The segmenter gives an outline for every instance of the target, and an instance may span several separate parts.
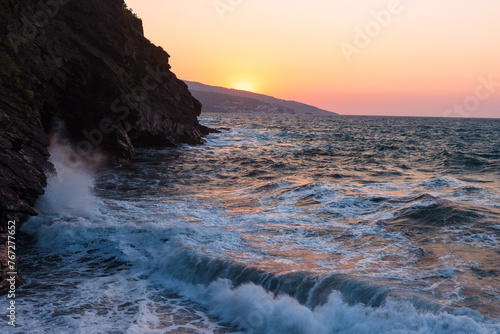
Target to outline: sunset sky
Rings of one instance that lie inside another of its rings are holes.
[[[181,79],[201,82],[206,84],[254,91],[284,99],[296,100],[343,114],[380,115],[480,117],[500,117],[500,1],[496,0],[400,0],[299,0],[126,0],[127,4],[142,18],[146,36],[154,43],[163,47],[171,56],[172,71]]]

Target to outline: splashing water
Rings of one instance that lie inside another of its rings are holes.
[[[92,163],[72,159],[73,153],[61,140],[54,140],[50,157],[58,173],[50,177],[46,193],[36,205],[41,214],[25,223],[21,229],[25,235],[21,264],[26,283],[19,291],[19,326],[13,333],[471,333],[500,333],[498,250],[499,186],[498,170],[500,154],[494,144],[500,132],[494,122],[471,121],[451,124],[431,119],[363,118],[333,118],[214,115],[204,121],[211,126],[231,126],[233,131],[211,135],[204,146],[156,150],[140,150],[133,164],[97,170]]]

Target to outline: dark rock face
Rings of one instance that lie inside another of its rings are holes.
[[[162,48],[154,46],[143,35],[142,21],[126,8],[123,0],[0,0],[0,250],[0,272],[5,272],[5,230],[9,219],[22,220],[27,215],[36,215],[33,206],[38,196],[42,194],[46,181],[45,173],[52,168],[48,160],[49,133],[62,130],[57,127],[61,122],[65,125],[63,134],[71,140],[77,153],[84,157],[98,151],[107,155],[111,161],[127,161],[134,157],[134,146],[173,146],[181,143],[200,144],[211,130],[199,124],[197,119],[202,106],[191,94],[184,83],[170,71],[169,56]]]
[[[45,184],[45,171],[50,170],[51,166],[47,161],[48,156],[47,147],[49,143],[47,135],[43,131],[40,121],[36,116],[30,115],[24,103],[8,95],[4,90],[0,88],[0,279],[0,293],[8,290],[9,283],[4,279],[11,276],[6,273],[16,270],[8,270],[7,224],[9,220],[17,221],[16,229],[18,230],[20,221],[28,215],[36,215],[37,213],[32,207],[39,195],[43,194],[43,188]],[[14,243],[17,238],[17,233],[14,237]],[[18,276],[16,281],[20,281]]]

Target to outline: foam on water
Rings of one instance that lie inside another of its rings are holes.
[[[500,333],[500,322],[493,300],[498,301],[498,275],[493,262],[498,245],[498,224],[491,224],[498,192],[488,184],[472,184],[447,175],[412,176],[409,171],[402,180],[384,176],[366,180],[363,163],[340,173],[351,177],[319,177],[315,168],[326,170],[324,158],[331,159],[343,146],[315,142],[317,136],[328,136],[330,131],[317,130],[314,135],[298,130],[283,130],[282,119],[275,125],[255,121],[251,127],[210,136],[206,146],[156,150],[140,150],[134,164],[97,171],[89,163],[71,161],[71,151],[60,142],[51,149],[51,159],[59,174],[50,177],[46,193],[36,205],[41,215],[26,222],[21,230],[27,235],[22,264],[27,283],[19,291],[19,327],[16,333],[177,333],[343,333]],[[320,155],[310,155],[315,161],[291,161],[302,148],[294,143],[303,137],[313,149],[321,147]],[[387,142],[376,150],[385,154],[394,150]],[[353,134],[335,137],[347,141],[359,136]],[[248,177],[254,169],[262,172]]]
[[[246,330],[246,333],[267,333],[271,334],[292,333],[313,333],[317,334],[328,333],[365,333],[369,334],[380,333],[423,333],[493,333],[500,330],[499,326],[487,322],[477,313],[464,310],[462,314],[455,315],[444,312],[436,314],[429,312],[418,312],[410,302],[401,302],[389,300],[383,307],[374,308],[364,306],[360,304],[350,305],[344,302],[341,295],[336,292],[332,293],[328,299],[327,303],[312,310],[305,306],[300,304],[293,298],[287,295],[275,296],[254,284],[246,284],[233,288],[228,280],[218,280],[207,286],[199,285],[195,287],[186,285],[182,282],[169,282],[165,284],[170,287],[181,290],[183,295],[192,300],[196,300],[208,308],[210,313],[225,322],[230,323]]]

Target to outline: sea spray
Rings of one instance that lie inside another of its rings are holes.
[[[90,157],[82,157],[77,154],[68,141],[64,140],[58,134],[54,134],[51,139],[51,144],[49,148],[50,157],[49,160],[55,167],[55,171],[48,174],[48,184],[45,190],[45,194],[40,198],[37,204],[37,208],[44,214],[51,214],[72,211],[76,214],[92,210],[92,204],[93,200],[92,189],[94,185],[93,177],[93,173],[103,162],[103,155],[97,154]]]
[[[219,279],[207,285],[194,285],[174,279],[164,278],[162,283],[166,288],[178,291],[186,298],[197,302],[206,307],[209,313],[225,323],[229,323],[252,334],[262,333],[271,334],[328,334],[332,333],[345,334],[425,334],[429,333],[444,334],[468,333],[487,334],[500,330],[500,326],[489,324],[479,313],[466,309],[454,314],[444,312],[417,311],[412,302],[390,299],[381,307],[371,307],[360,304],[348,305],[339,292],[333,292],[328,299],[327,303],[312,309],[300,304],[292,297],[286,294],[277,296],[260,286],[250,283],[234,287],[229,280]]]
[[[93,193],[95,177],[94,175],[98,167],[102,165],[103,157],[100,153],[90,157],[82,158],[75,151],[70,142],[57,133],[51,136],[51,144],[49,148],[50,156],[49,160],[54,166],[54,170],[47,172],[47,186],[44,194],[37,200],[36,207],[40,215],[32,218],[22,226],[22,231],[36,236],[38,245],[46,249],[59,249],[67,245],[87,241],[88,236],[81,233],[81,229],[89,228],[97,222],[87,218],[96,214],[96,198]]]
[[[479,131],[473,123],[458,135],[442,135],[445,128],[441,120],[418,119],[368,118],[260,118],[256,116],[217,116],[217,125],[231,126],[235,130],[210,136],[205,146],[137,150],[137,157],[131,164],[96,170],[82,168],[89,181],[80,183],[91,195],[88,210],[74,210],[75,204],[47,213],[32,218],[21,228],[35,244],[23,248],[21,268],[28,283],[19,290],[19,333],[95,333],[104,332],[137,333],[197,332],[202,333],[419,333],[500,333],[498,298],[497,243],[488,240],[498,238],[498,185],[496,176],[499,154],[491,144],[498,136],[498,127],[488,120]],[[461,151],[483,151],[487,161],[464,172]],[[435,156],[444,140],[449,154],[445,157]],[[393,133],[400,133],[399,141],[394,141]],[[72,186],[60,187],[71,193]],[[420,129],[416,136],[410,129]]]

